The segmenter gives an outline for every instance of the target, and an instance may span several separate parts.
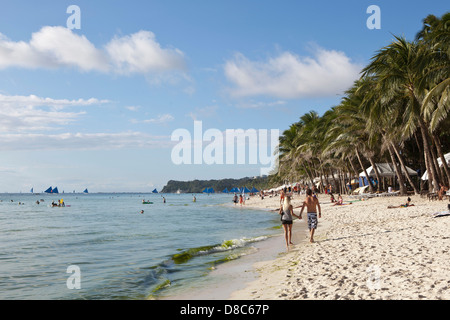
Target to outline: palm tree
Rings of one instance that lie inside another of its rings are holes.
[[[361,104],[361,112],[366,115],[367,122],[366,129],[370,136],[375,136],[380,137],[383,142],[380,153],[384,150],[388,151],[390,156],[400,184],[400,189],[401,193],[407,191],[402,188],[403,173],[417,195],[418,191],[407,170],[402,154],[400,146],[406,141],[402,131],[403,123],[404,119],[402,117],[405,107],[405,100],[397,97],[393,99],[386,99],[382,92],[378,92],[377,83],[373,78],[363,78],[358,83],[357,93],[362,94],[364,98]],[[399,161],[401,169],[398,167],[396,159]]]
[[[396,171],[402,193],[405,193],[402,171],[417,194],[417,189],[406,169],[406,160],[410,163],[425,165],[430,177],[428,181],[429,190],[437,187],[439,183],[447,180],[450,186],[450,171],[444,159],[444,149],[450,140],[450,105],[449,101],[450,89],[450,12],[439,18],[430,14],[423,21],[423,29],[418,33],[415,41],[408,41],[401,37],[396,37],[392,43],[376,52],[368,66],[363,69],[361,78],[347,92],[341,103],[321,116],[312,111],[301,116],[299,121],[285,131],[280,139],[280,166],[279,175],[286,177],[292,175],[307,177],[313,182],[315,175],[327,180],[331,172],[331,178],[335,180],[335,172],[341,178],[344,172],[357,175],[353,160],[357,159],[363,171],[368,161],[372,164],[380,181],[375,161],[382,159],[387,150]],[[437,161],[438,156],[442,159],[444,172],[440,171]],[[373,187],[369,180],[371,192]]]
[[[440,123],[446,119],[450,111],[449,95],[450,89],[450,11],[439,18],[433,15],[428,15],[423,21],[423,28],[416,36],[416,40],[420,42],[429,55],[429,66],[426,70],[430,70],[428,78],[428,87],[426,91],[426,95],[422,103],[422,112],[424,117],[430,124],[430,128],[432,138],[442,162],[445,173],[447,177],[448,183],[450,186],[450,171],[444,157],[438,133]]]
[[[404,38],[396,37],[396,41],[378,51],[376,55],[371,59],[371,63],[363,69],[362,73],[363,77],[373,77],[377,84],[377,89],[389,100],[403,99],[408,102],[405,107],[405,124],[403,128],[405,137],[410,137],[419,127],[423,141],[424,157],[428,172],[431,172],[431,178],[435,181],[434,188],[436,189],[439,183],[439,179],[436,170],[429,160],[433,159],[430,147],[430,137],[428,127],[421,113],[421,108],[424,97],[423,93],[425,89],[426,77],[423,71],[427,56],[423,50],[420,50],[418,42],[408,42]],[[430,191],[433,186],[430,179],[429,183]]]

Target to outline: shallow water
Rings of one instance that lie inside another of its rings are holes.
[[[40,194],[0,194],[0,299],[144,299],[150,297],[157,298],[161,295],[168,296],[179,289],[200,285],[215,266],[240,257],[254,251],[253,245],[279,232],[279,216],[266,211],[235,207],[231,202],[232,195],[197,195],[197,201],[193,203],[191,194],[164,194],[167,203],[163,203],[161,194],[60,194],[56,195]],[[76,273],[67,273],[69,265],[79,267],[80,289],[68,289]],[[64,198],[66,207],[50,207],[51,202]],[[154,204],[142,204],[142,199],[151,200]],[[45,200],[37,205],[36,200]]]

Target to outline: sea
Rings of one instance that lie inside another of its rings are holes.
[[[245,208],[232,203],[233,194],[197,194],[195,203],[191,194],[95,193],[22,194],[0,194],[0,300],[39,300],[43,299],[64,300],[169,299],[192,289],[218,285],[213,275],[217,267],[253,254],[257,251],[256,245],[281,233],[279,216],[267,210]],[[53,207],[52,202],[58,203],[62,199],[65,207]]]

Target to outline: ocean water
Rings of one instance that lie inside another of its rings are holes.
[[[166,204],[160,194],[115,194],[0,194],[0,299],[142,299],[175,296],[178,290],[202,283],[216,265],[253,253],[255,244],[281,232],[278,215],[262,210],[241,208],[232,204],[232,195],[216,194],[210,195],[198,194],[194,204],[192,194],[165,194]],[[61,198],[65,201],[66,207],[51,207],[52,200],[56,202]],[[142,199],[151,200],[154,204],[142,204]],[[79,288],[73,288],[73,284],[79,284]],[[77,272],[73,273],[72,265]]]

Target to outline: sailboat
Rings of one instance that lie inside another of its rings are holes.
[[[154,193],[158,193],[157,189],[156,188],[151,192]]]
[[[52,191],[52,193],[57,194],[59,193],[58,189],[56,186]]]
[[[53,190],[51,186],[46,190],[43,192],[47,193],[53,193]]]
[[[88,194],[88,189],[86,188],[83,192],[83,193]]]

